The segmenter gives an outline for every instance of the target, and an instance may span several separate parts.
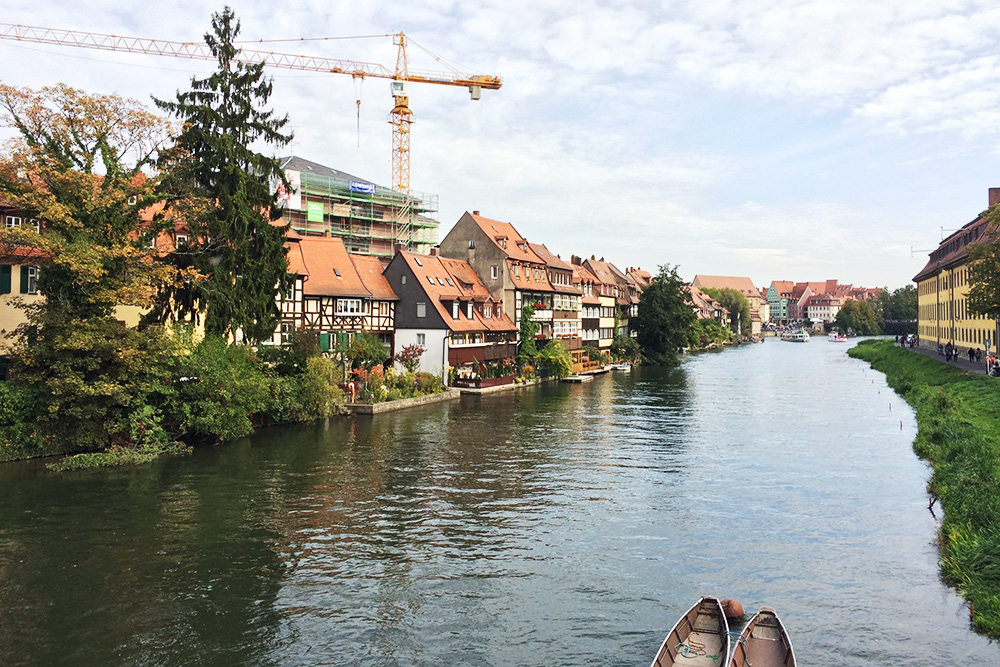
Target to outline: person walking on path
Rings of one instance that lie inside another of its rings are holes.
[[[970,364],[974,363],[975,359],[975,353],[974,349],[970,347],[968,351],[968,356]]]

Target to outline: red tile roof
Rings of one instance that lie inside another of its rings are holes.
[[[471,218],[489,238],[493,239],[494,243],[507,254],[509,259],[525,262],[531,262],[541,264],[546,263],[533,252],[526,241],[511,224],[490,219],[474,214],[470,214]]]
[[[383,273],[383,267],[377,257],[354,254],[349,254],[350,258],[353,263],[362,283],[374,299],[383,301],[399,299],[392,289]]]
[[[307,236],[300,239],[287,241],[289,264],[289,272],[305,276],[303,290],[306,295],[321,295],[359,297],[369,297],[373,295],[365,286],[341,239],[337,237],[327,237]]]

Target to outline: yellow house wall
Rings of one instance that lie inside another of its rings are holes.
[[[943,345],[951,342],[961,349],[976,348],[985,349],[985,341],[990,340],[991,349],[996,349],[996,335],[997,323],[991,319],[971,314],[968,309],[968,266],[961,265],[948,269],[942,269],[939,274],[918,282],[918,335],[922,346],[936,348],[939,343]]]

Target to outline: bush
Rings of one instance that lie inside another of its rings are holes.
[[[172,397],[165,412],[172,420],[177,432],[194,437],[225,441],[249,435],[254,429],[253,416],[264,414],[274,397],[271,391],[272,385],[259,366],[254,363],[252,349],[244,346],[230,346],[219,337],[211,336],[201,341],[190,354],[181,360],[176,395]]]

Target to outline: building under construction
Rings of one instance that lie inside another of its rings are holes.
[[[418,195],[388,188],[296,156],[281,159],[281,165],[293,190],[284,196],[285,208],[284,218],[297,233],[304,235],[329,235],[341,237],[349,253],[391,258],[398,243],[413,252],[427,254],[437,242],[437,230],[440,223],[435,219],[438,209],[437,195]]]

